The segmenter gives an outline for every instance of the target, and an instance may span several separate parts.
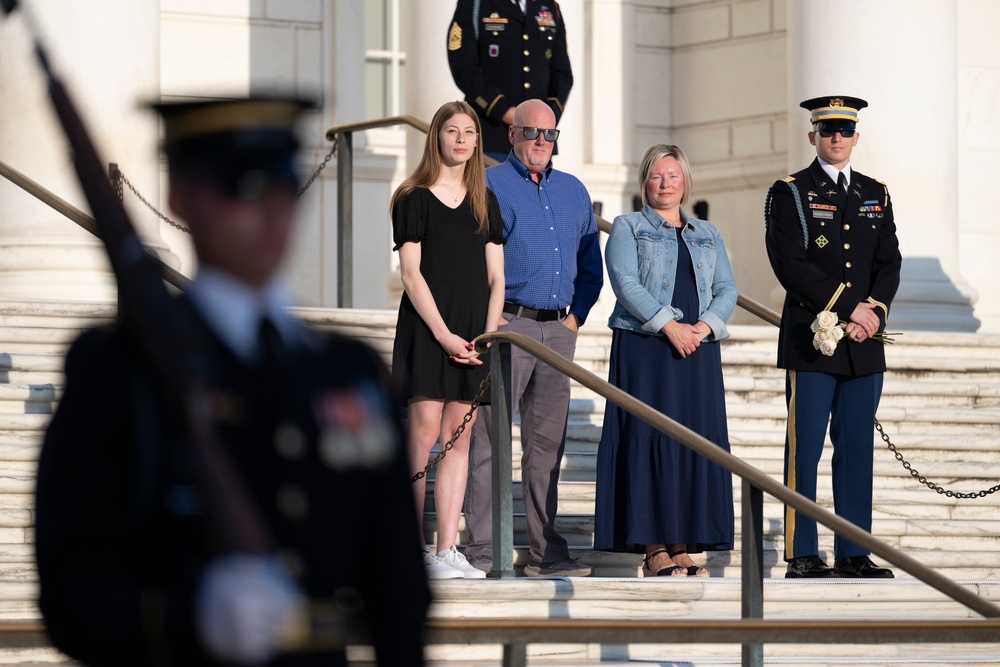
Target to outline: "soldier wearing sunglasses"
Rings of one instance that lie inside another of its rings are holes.
[[[818,463],[822,454],[828,423],[834,448],[832,467],[835,513],[870,532],[872,523],[873,424],[886,368],[884,346],[874,336],[883,332],[899,282],[901,259],[888,186],[855,170],[850,156],[860,137],[856,127],[859,110],[868,105],[863,99],[840,96],[809,99],[799,105],[810,111],[812,130],[807,134],[818,155],[809,167],[774,183],[765,204],[766,246],[775,276],[786,291],[778,343],[778,367],[786,369],[786,396],[788,411],[785,452],[785,484],[815,501]],[[873,564],[866,550],[836,535],[833,569],[819,555],[816,521],[785,507],[785,554],[787,578],[892,578],[892,570]],[[821,311],[835,312],[844,336],[832,349],[817,349],[811,326]]]

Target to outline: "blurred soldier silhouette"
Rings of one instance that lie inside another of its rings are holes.
[[[307,103],[295,99],[257,98],[156,106],[164,120],[171,209],[188,223],[200,268],[189,288],[173,305],[189,311],[193,334],[203,336],[212,368],[208,420],[274,546],[265,553],[243,553],[222,541],[219,522],[210,518],[206,485],[199,485],[186,452],[175,397],[166,394],[127,328],[118,324],[85,332],[66,356],[66,392],[47,432],[40,460],[37,495],[37,555],[41,585],[40,605],[56,647],[90,665],[344,665],[343,631],[363,633],[375,647],[379,666],[421,665],[423,625],[429,598],[400,428],[392,409],[384,365],[372,350],[355,341],[310,330],[286,312],[290,301],[275,278],[291,237],[296,209],[295,123]],[[391,555],[391,571],[361,546],[378,544]],[[301,646],[316,624],[325,624],[328,632]]]

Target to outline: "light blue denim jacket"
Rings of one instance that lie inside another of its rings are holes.
[[[615,218],[606,246],[605,255],[608,274],[617,301],[609,321],[609,327],[662,335],[659,330],[671,319],[680,319],[684,314],[670,306],[677,268],[677,243],[673,227],[650,207],[646,205],[643,210]],[[694,267],[700,311],[697,318],[711,327],[712,333],[705,340],[721,340],[730,336],[726,323],[735,308],[738,292],[723,240],[715,226],[708,222],[688,217],[681,211],[683,226],[680,236],[688,245]]]

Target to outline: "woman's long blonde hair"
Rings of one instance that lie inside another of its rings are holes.
[[[477,222],[477,233],[486,234],[489,227],[483,148],[480,120],[472,107],[464,101],[447,102],[437,110],[430,124],[422,157],[414,172],[398,186],[390,200],[390,214],[400,199],[418,187],[430,188],[437,182],[442,170],[442,161],[439,142],[439,135],[442,128],[447,121],[457,114],[464,114],[473,119],[477,134],[476,144],[472,157],[465,163],[463,181],[469,196],[472,213]]]

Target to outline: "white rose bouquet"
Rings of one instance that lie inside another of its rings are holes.
[[[810,330],[814,332],[813,347],[826,356],[833,356],[837,345],[844,336],[844,329],[840,324],[837,313],[829,311],[821,311],[810,326]]]
[[[847,324],[840,321],[836,313],[829,311],[821,311],[810,326],[810,330],[814,332],[813,343],[814,349],[818,350],[825,356],[832,356],[838,344],[843,338],[845,334],[844,328]],[[872,339],[887,345],[894,342],[892,336],[900,335],[899,333],[875,333]]]

